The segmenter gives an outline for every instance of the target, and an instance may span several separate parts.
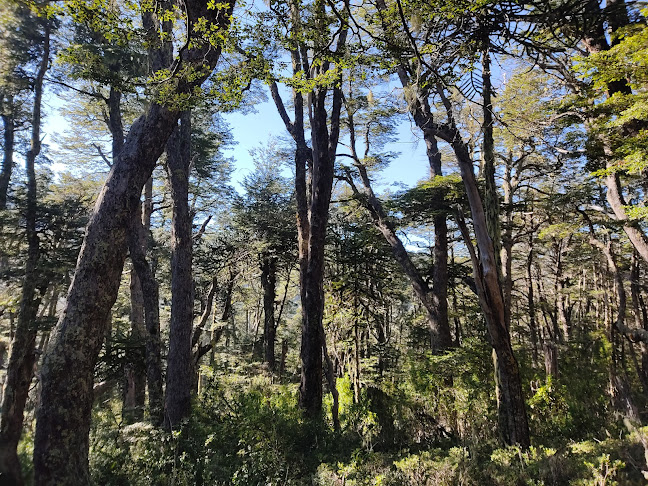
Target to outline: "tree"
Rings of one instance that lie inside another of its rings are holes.
[[[271,94],[287,130],[295,142],[295,196],[297,204],[302,321],[300,405],[309,418],[320,416],[322,404],[322,353],[329,362],[322,324],[324,305],[323,285],[324,269],[324,252],[329,205],[333,186],[335,157],[340,131],[340,116],[342,105],[341,68],[334,63],[343,59],[347,46],[348,26],[344,20],[331,19],[324,1],[317,0],[312,4],[308,23],[303,20],[305,9],[294,1],[282,5],[283,15],[289,20],[287,36],[292,65],[292,78],[286,79],[287,84],[292,85],[295,116],[291,122],[274,78],[270,83]],[[311,148],[306,143],[304,121],[304,92],[309,93],[308,98],[311,138]],[[327,376],[331,390],[337,403],[333,372],[329,363]],[[307,164],[310,177],[310,185],[307,180]],[[329,106],[329,92],[333,98]],[[314,54],[309,58],[309,49]]]
[[[128,237],[143,186],[148,179],[181,112],[175,100],[169,100],[171,106],[157,99],[130,129],[121,152],[110,173],[100,196],[89,224],[73,281],[68,294],[65,310],[54,332],[43,364],[42,379],[42,404],[37,414],[37,425],[34,451],[35,477],[38,484],[88,484],[88,435],[92,402],[92,372],[104,336],[110,309],[115,300],[128,244]],[[186,2],[187,32],[192,38],[180,51],[174,62],[168,96],[181,96],[191,92],[208,77],[219,58],[221,47],[217,37],[228,29],[233,4],[224,5],[222,9],[212,8],[199,2]]]
[[[244,179],[243,184],[246,193],[235,202],[236,222],[247,235],[248,242],[258,257],[258,263],[261,270],[261,284],[263,292],[264,326],[263,338],[264,360],[272,371],[276,370],[275,344],[277,327],[281,316],[275,317],[275,302],[277,298],[277,278],[283,268],[289,281],[294,264],[294,246],[296,242],[296,233],[293,222],[294,214],[294,198],[287,181],[280,174],[281,169],[276,146],[270,145],[254,151],[255,173]]]
[[[21,123],[23,116],[28,117],[19,106],[26,101],[25,93],[32,87],[36,88],[34,81],[42,59],[43,51],[43,27],[44,21],[30,10],[30,5],[26,2],[12,0],[3,4],[0,11],[3,22],[3,32],[0,36],[0,45],[5,53],[0,64],[0,106],[2,114],[4,138],[2,165],[0,169],[0,210],[4,210],[7,205],[7,196],[14,163],[13,159],[16,130]],[[43,5],[38,4],[36,9],[42,9]]]
[[[22,431],[24,409],[31,382],[35,360],[35,343],[37,335],[36,317],[41,298],[49,283],[43,283],[38,268],[40,256],[40,244],[36,226],[38,217],[37,186],[35,163],[41,149],[41,113],[44,77],[50,62],[50,34],[53,22],[48,19],[43,22],[42,56],[34,81],[34,97],[31,124],[31,142],[25,161],[27,176],[27,198],[25,212],[26,236],[28,249],[18,320],[9,358],[7,379],[4,385],[0,418],[0,437],[2,446],[0,446],[0,475],[4,475],[11,482],[22,484],[22,475],[17,454],[17,447]]]
[[[192,217],[189,206],[189,175],[191,160],[191,113],[185,110],[180,117],[180,123],[167,143],[166,151],[167,155],[166,165],[167,173],[170,184],[173,212],[171,234],[171,291],[172,297],[170,330],[165,399],[165,425],[169,430],[177,429],[181,420],[187,416],[190,408],[192,363],[191,354],[191,335],[193,320],[192,235]]]
[[[495,204],[496,194],[493,177],[492,114],[488,51],[484,56],[483,49],[487,49],[492,31],[482,28],[496,16],[493,12],[460,8],[454,10],[427,4],[412,4],[406,12],[399,2],[393,6],[379,5],[375,28],[386,38],[389,47],[396,46],[394,57],[399,66],[399,76],[404,87],[406,98],[429,141],[428,152],[433,161],[440,154],[436,146],[436,139],[446,142],[452,149],[461,174],[470,208],[478,253],[471,251],[475,284],[496,360],[497,392],[500,433],[504,443],[529,447],[530,440],[519,366],[511,345],[511,339],[501,282],[501,269],[497,249],[502,245],[497,231],[499,212]],[[452,90],[456,88],[461,92],[462,78],[474,86],[472,63],[477,53],[483,53],[482,82],[478,90],[482,96],[481,104],[483,110],[482,129],[484,134],[482,156],[487,165],[484,196],[480,192],[475,175],[471,150],[458,124]],[[433,95],[440,102],[444,121],[440,123],[430,108]],[[466,245],[472,247],[471,237],[465,225],[457,219]],[[407,17],[426,24],[415,29]],[[392,36],[388,26],[397,26],[400,36]],[[427,57],[421,52],[430,52]],[[462,53],[471,53],[464,58]]]
[[[374,109],[371,102],[365,102],[363,97],[349,93],[345,99],[346,119],[346,127],[349,131],[350,141],[348,145],[350,154],[344,154],[350,158],[362,184],[362,193],[356,186],[350,171],[346,172],[346,179],[356,197],[365,204],[375,224],[391,247],[393,255],[410,281],[413,289],[427,311],[430,334],[430,343],[432,351],[439,354],[452,346],[447,314],[447,228],[445,224],[445,217],[440,218],[439,213],[435,214],[435,254],[433,284],[431,288],[413,263],[396,231],[395,224],[372,189],[369,170],[374,170],[388,162],[392,154],[384,154],[379,152],[393,129],[390,119],[396,114],[393,108]],[[362,153],[357,147],[361,143],[357,138],[362,139],[364,145]],[[433,176],[440,175],[440,157],[438,171]],[[442,225],[444,229],[441,236]]]

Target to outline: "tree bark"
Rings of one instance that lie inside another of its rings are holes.
[[[165,405],[165,427],[170,430],[178,429],[182,420],[188,416],[190,408],[192,373],[191,337],[193,325],[193,287],[192,264],[192,217],[189,205],[189,174],[191,158],[191,116],[189,112],[183,112],[180,119],[180,124],[175,130],[167,144],[167,174],[170,182],[173,207],[171,237],[171,291],[172,295],[166,382]]]
[[[312,197],[310,207],[308,250],[306,269],[303,281],[303,302],[302,340],[300,352],[302,367],[299,403],[309,418],[320,416],[322,404],[322,389],[323,369],[322,364],[323,334],[320,330],[322,323],[324,307],[324,292],[323,288],[325,240],[329,206],[333,182],[335,153],[329,150],[329,133],[327,125],[326,94],[325,88],[318,88],[312,95],[312,114],[311,119],[313,151],[313,166]],[[340,90],[336,88],[339,103]]]
[[[362,201],[364,200],[374,223],[392,249],[392,253],[397,263],[401,266],[413,289],[426,311],[430,333],[430,347],[435,354],[441,352],[453,346],[447,318],[447,294],[445,304],[445,325],[441,325],[442,319],[439,319],[439,306],[429,287],[410,258],[408,253],[384,210],[380,201],[374,194],[366,169],[359,161],[356,165],[364,188],[364,196],[363,198],[350,177],[347,179],[354,193]],[[445,268],[446,282],[446,293],[447,291],[447,261]],[[445,241],[445,254],[447,258],[447,235]],[[439,242],[435,240],[435,252]],[[435,271],[435,277],[440,278],[439,274]],[[443,224],[446,216],[442,216]],[[434,227],[439,229],[441,224]],[[443,253],[441,247],[439,253]]]
[[[532,358],[534,365],[538,360],[538,330],[536,317],[533,280],[532,271],[534,249],[533,244],[533,234],[530,234],[529,239],[529,246],[526,264],[527,294],[527,307],[529,323],[529,328],[532,345]]]
[[[640,286],[640,272],[639,263],[637,259],[636,253],[633,253],[631,267],[630,280],[631,278],[631,297],[633,309],[633,313],[635,318],[635,328],[648,330],[648,316],[642,300]],[[644,394],[648,396],[648,343],[640,342],[641,366],[637,368],[639,379],[642,384]]]
[[[264,333],[263,337],[264,353],[264,360],[272,371],[275,367],[275,352],[276,330],[274,311],[274,306],[276,290],[276,269],[277,263],[276,258],[267,254],[263,256],[261,268],[262,269],[261,280],[263,291],[264,319]]]
[[[615,329],[622,333],[628,333],[629,329],[625,325],[625,317],[627,302],[627,298],[622,277],[616,262],[616,258],[613,252],[611,242],[604,244],[592,237],[589,241],[601,250],[606,257],[609,269],[613,274],[614,279],[617,291],[617,316],[608,330],[610,342],[613,350],[610,361],[609,372],[610,396],[614,408],[625,416],[635,421],[639,421],[639,415],[638,410],[633,401],[628,382],[618,371],[615,353]]]
[[[88,468],[88,439],[92,402],[93,372],[107,326],[111,307],[116,299],[128,243],[128,235],[139,204],[142,188],[149,178],[166,142],[178,120],[180,112],[158,103],[152,103],[146,113],[137,119],[130,129],[123,148],[109,175],[96,203],[94,212],[88,225],[63,313],[52,335],[42,370],[42,402],[37,414],[37,424],[34,448],[35,485],[46,486],[59,484],[85,485],[90,483]],[[191,44],[183,47],[177,60],[187,66],[197,66],[201,68],[191,79],[175,78],[174,94],[187,94],[203,82],[217,63],[221,50],[196,36]],[[184,3],[189,22],[188,31],[193,34],[193,24],[203,18],[222,30],[228,28],[233,3],[219,10],[209,9],[204,2],[189,0]]]
[[[37,185],[35,169],[35,161],[41,150],[41,111],[44,77],[49,65],[51,22],[45,22],[42,58],[34,82],[34,94],[30,148],[26,154],[27,196],[25,218],[28,251],[23,282],[18,319],[12,343],[6,378],[2,395],[2,406],[0,410],[0,478],[10,484],[23,485],[22,473],[17,453],[17,448],[22,432],[25,405],[27,400],[36,360],[35,345],[38,330],[37,321],[37,314],[41,299],[47,287],[37,269],[40,256],[40,243],[37,231]]]
[[[122,416],[126,423],[141,421],[144,415],[146,383],[146,375],[145,366],[140,366],[140,357],[145,357],[144,346],[146,331],[145,323],[144,300],[141,283],[134,265],[130,269],[130,308],[131,338],[134,346],[129,348],[130,358],[125,370],[126,390],[133,390],[133,393],[124,393]]]
[[[143,420],[145,402],[146,376],[144,368],[139,366],[140,359],[144,346],[137,346],[129,348],[129,359],[124,370],[122,400],[122,418],[127,424]],[[135,343],[144,343],[145,333],[144,299],[140,282],[134,264],[130,272],[130,300],[131,310],[130,314],[131,332],[131,337]],[[112,138],[112,160],[114,165],[124,145],[124,133],[121,109],[122,92],[111,86],[108,98],[106,102],[108,110],[108,125]],[[145,245],[145,235],[142,228],[136,228],[139,245]]]
[[[200,360],[207,352],[211,351],[222,334],[224,328],[212,329],[209,343],[205,345],[201,344],[202,336],[209,320],[213,314],[213,304],[217,289],[217,278],[213,277],[204,303],[204,307],[199,322],[192,332],[191,344],[192,356],[192,385],[191,387],[192,393],[199,393],[201,379],[199,371],[199,366]]]

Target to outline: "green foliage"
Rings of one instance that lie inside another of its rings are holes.
[[[466,207],[466,198],[462,178],[457,174],[452,174],[445,176],[438,176],[418,184],[413,188],[394,197],[387,203],[390,209],[401,212],[404,216],[404,223],[421,224],[430,223],[435,215],[451,213],[455,206]]]
[[[337,436],[319,423],[305,423],[296,405],[296,389],[292,386],[272,387],[268,380],[259,377],[243,386],[235,381],[220,380],[208,382],[203,393],[194,405],[194,413],[181,431],[168,434],[143,423],[121,428],[110,410],[96,411],[91,450],[91,470],[97,484],[115,485],[122,484],[151,484],[170,485],[183,484],[246,485],[306,485],[323,457],[334,457],[341,452]],[[310,440],[313,436],[319,437],[315,444]]]
[[[297,234],[294,221],[294,215],[296,210],[294,198],[288,180],[281,175],[281,151],[272,143],[265,147],[259,148],[253,152],[255,167],[254,172],[243,180],[244,195],[237,198],[234,205],[234,221],[246,234],[259,253],[267,253],[276,258],[290,260],[296,246]]]

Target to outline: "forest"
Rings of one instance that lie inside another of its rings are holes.
[[[0,0],[0,107],[2,139],[0,184],[0,485],[73,485],[643,485],[648,481],[648,6],[640,1],[599,0],[218,0]],[[393,174],[413,172],[413,149],[426,162],[416,184],[395,184]],[[253,146],[258,124],[282,133]],[[242,157],[231,155],[236,145],[248,149],[252,166],[241,172]],[[272,109],[274,118],[259,116],[261,106]]]

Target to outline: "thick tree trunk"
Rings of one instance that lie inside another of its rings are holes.
[[[52,335],[42,370],[42,402],[37,414],[37,424],[34,448],[35,485],[46,486],[61,484],[74,485],[85,485],[91,482],[88,471],[88,439],[92,404],[93,372],[107,326],[111,307],[116,299],[128,243],[128,237],[139,203],[142,188],[148,179],[179,117],[179,112],[154,102],[145,114],[138,118],[131,128],[122,151],[113,167],[99,196],[85,236],[63,313]],[[173,93],[189,93],[203,82],[215,66],[221,50],[195,37],[191,45],[181,48],[179,58],[185,66],[199,65],[201,75],[186,79],[178,79]],[[191,25],[203,18],[224,30],[228,27],[233,3],[221,10],[210,9],[203,1],[187,0],[184,5]]]
[[[165,427],[171,430],[177,429],[182,419],[187,417],[190,410],[192,366],[191,339],[193,323],[192,232],[192,217],[189,205],[189,174],[191,158],[191,116],[189,112],[183,112],[180,121],[180,125],[176,128],[167,145],[167,172],[171,187],[171,195],[173,203],[171,238],[171,291],[172,295],[166,382],[165,405]]]
[[[324,307],[323,281],[324,277],[324,255],[326,228],[333,181],[335,155],[329,152],[329,134],[327,125],[326,90],[318,89],[313,95],[313,113],[311,117],[313,149],[313,167],[312,198],[310,208],[310,229],[308,245],[308,258],[303,283],[303,314],[301,352],[302,367],[299,403],[309,417],[319,416],[322,405],[322,380],[323,376],[322,359],[323,342],[321,330]]]
[[[274,311],[274,306],[276,290],[276,269],[277,263],[276,258],[269,255],[263,255],[261,269],[262,269],[261,282],[263,290],[264,322],[264,333],[263,337],[264,353],[264,360],[272,371],[275,367],[275,352],[276,330]]]
[[[342,93],[338,87],[333,89],[330,132],[327,123],[327,89],[319,87],[309,94],[312,150],[306,145],[304,134],[303,111],[303,99],[300,92],[293,90],[295,120],[291,123],[275,84],[271,88],[271,93],[284,124],[296,143],[295,161],[296,165],[295,183],[297,206],[300,276],[300,291],[302,306],[302,339],[300,353],[302,364],[299,404],[307,417],[313,418],[320,415],[322,405],[323,351],[325,347],[322,321],[324,306],[323,284],[324,270],[324,252],[326,228],[333,181],[335,154],[338,140]],[[321,75],[329,70],[330,61],[324,61],[311,69],[307,57],[307,50],[297,42],[290,49],[294,73],[301,71],[310,73],[314,70]],[[300,14],[298,3],[292,2],[290,7],[294,33],[299,36]],[[307,163],[312,160],[311,198],[309,203],[307,183]],[[345,47],[347,31],[343,28],[337,40],[337,50]],[[335,387],[334,376],[328,374],[332,391]],[[323,3],[319,2],[316,6],[319,13],[323,11]]]
[[[9,95],[6,100],[6,108],[2,115],[3,127],[3,157],[2,166],[0,170],[0,211],[6,208],[8,188],[13,170],[14,136],[15,132],[14,107],[13,96]]]
[[[485,214],[483,230],[487,232],[484,239],[485,246],[479,243],[480,222],[476,221],[474,205],[470,202],[474,225],[480,251],[486,292],[489,305],[492,322],[489,331],[493,345],[497,390],[500,433],[506,444],[518,444],[526,449],[530,444],[529,432],[518,364],[512,352],[509,332],[510,322],[510,310],[504,297],[502,262],[500,258],[502,246],[499,200],[495,178],[495,154],[494,150],[492,93],[490,65],[489,32],[484,27],[482,59],[483,132],[482,150],[485,187],[482,210]],[[488,253],[486,259],[490,260],[492,254],[494,268],[492,272],[487,270],[482,252]],[[462,178],[466,181],[462,166]],[[470,171],[472,176],[472,163]]]
[[[30,148],[26,154],[27,196],[25,216],[27,245],[28,249],[18,319],[12,343],[6,378],[2,395],[2,406],[0,410],[0,480],[9,484],[22,485],[23,479],[16,449],[22,433],[24,411],[36,361],[35,344],[38,330],[36,321],[39,304],[47,287],[40,276],[37,268],[40,255],[40,243],[36,225],[37,221],[37,185],[35,169],[35,161],[41,150],[41,109],[44,77],[49,64],[50,42],[50,22],[45,22],[45,28],[42,58],[34,83],[34,96]]]
[[[116,298],[126,253],[128,235],[138,206],[142,187],[149,177],[175,122],[178,114],[160,105],[153,105],[148,113],[140,118],[130,130],[125,147],[110,173],[95,207],[94,214],[89,224],[63,314],[53,333],[42,371],[42,403],[38,412],[34,456],[36,484],[48,485],[63,484],[89,484],[87,457],[92,399],[93,371],[109,322],[110,310]]]
[[[473,225],[479,256],[472,250],[471,255],[474,277],[480,304],[486,323],[497,364],[497,394],[500,435],[506,444],[517,444],[524,448],[528,448],[530,444],[529,430],[519,367],[511,346],[511,341],[506,319],[506,313],[500,280],[500,270],[495,253],[495,246],[489,232],[486,214],[474,173],[473,164],[468,148],[455,124],[451,103],[445,95],[443,88],[439,86],[437,92],[441,96],[449,121],[441,126],[430,120],[428,127],[434,135],[450,144],[457,159],[471,212]],[[464,222],[460,227],[467,246],[472,249],[472,244]]]

